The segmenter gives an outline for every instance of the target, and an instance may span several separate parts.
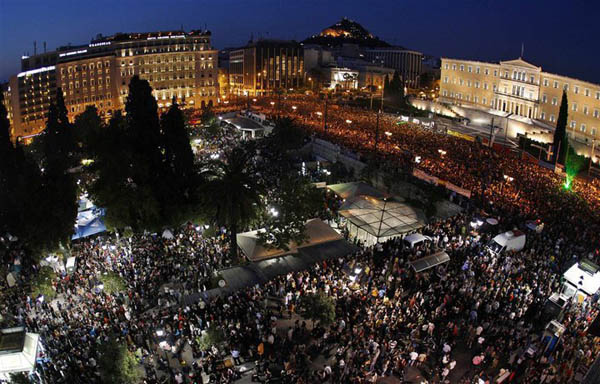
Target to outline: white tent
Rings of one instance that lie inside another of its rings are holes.
[[[168,229],[165,229],[162,234],[162,237],[166,239],[173,239],[174,237],[173,233]]]
[[[23,327],[14,327],[0,330],[0,380],[8,380],[11,373],[26,372],[32,372],[35,366],[37,356],[39,341],[39,335],[32,333],[26,333]]]
[[[339,214],[347,219],[347,228],[350,234],[369,245],[379,242],[383,242],[390,238],[415,230],[424,226],[426,221],[425,216],[422,211],[400,202],[392,198],[379,199],[366,196],[357,196],[347,199],[340,209]]]
[[[271,258],[278,257],[294,253],[300,248],[343,239],[343,237],[332,228],[320,219],[312,219],[307,221],[306,226],[306,232],[307,238],[305,242],[301,244],[292,243],[288,244],[289,251],[272,248],[263,247],[258,241],[258,234],[265,231],[263,229],[237,234],[237,241],[238,245],[242,251],[250,261],[258,261]]]

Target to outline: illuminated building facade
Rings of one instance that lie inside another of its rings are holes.
[[[247,92],[251,95],[266,95],[280,89],[290,89],[302,87],[304,83],[304,60],[303,47],[298,43],[294,41],[270,40],[259,40],[250,43],[245,47],[230,52],[229,69],[230,85],[232,93],[239,94]]]
[[[378,48],[365,49],[364,53],[365,59],[371,62],[396,70],[404,81],[406,87],[415,89],[420,87],[420,78],[422,71],[423,54],[420,52],[390,47],[391,48],[382,47]]]
[[[569,108],[567,127],[568,135],[576,141],[588,145],[599,138],[600,128],[600,85],[595,84],[564,76],[543,72],[542,68],[531,64],[521,59],[491,63],[484,62],[442,58],[439,101],[474,107],[481,109],[499,111],[526,119],[537,120],[554,127],[558,117],[563,90],[567,92]]]
[[[109,118],[115,110],[124,109],[130,80],[135,75],[149,81],[160,109],[169,108],[174,97],[183,107],[198,107],[215,104],[218,99],[218,78],[217,51],[210,46],[210,31],[171,31],[165,32],[121,34],[105,37],[100,35],[88,45],[73,47],[62,47],[55,51],[22,58],[22,72],[12,77],[9,82],[10,100],[5,101],[13,110],[13,137],[26,136],[38,133],[44,128],[48,107],[58,88],[62,89],[70,119],[83,112],[87,106],[95,105],[102,117]]]

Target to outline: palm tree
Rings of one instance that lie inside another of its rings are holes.
[[[254,152],[242,147],[236,147],[226,153],[224,160],[213,160],[207,163],[203,175],[207,181],[204,190],[204,200],[208,204],[207,208],[218,225],[223,225],[229,230],[230,242],[230,254],[234,260],[237,255],[237,241],[236,236],[239,229],[244,229],[257,218],[262,207],[261,194],[263,190],[258,175],[254,172],[253,157]]]

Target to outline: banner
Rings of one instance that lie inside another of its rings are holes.
[[[453,191],[468,198],[472,197],[471,196],[471,191],[457,186],[449,182],[445,182],[445,187],[449,190]]]
[[[447,134],[453,136],[464,139],[465,140],[473,142],[475,141],[475,138],[466,134],[449,129],[447,130]]]
[[[423,171],[416,168],[413,171],[413,176],[428,183],[445,187],[449,190],[453,191],[468,198],[471,198],[471,191],[460,187],[449,182],[444,180],[442,180]]]
[[[428,183],[436,185],[439,183],[439,179],[437,177],[433,176],[430,175],[416,168],[414,169],[413,170],[413,176]]]

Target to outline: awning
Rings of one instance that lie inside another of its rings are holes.
[[[438,265],[448,262],[450,259],[449,255],[443,251],[422,258],[414,261],[410,263],[414,270],[418,273],[437,266]]]
[[[348,183],[344,183],[329,185],[327,188],[331,190],[339,196],[345,199],[360,195],[372,197],[379,198],[387,197],[388,195],[378,190],[370,185],[363,182],[350,182]]]
[[[258,233],[264,231],[264,229],[237,234],[237,242],[239,247],[249,260],[254,262],[276,257],[286,256],[285,255],[297,253],[299,249],[323,243],[340,240],[343,237],[326,223],[319,219],[312,219],[307,221],[306,226],[306,232],[307,238],[305,242],[300,245],[293,243],[288,244],[288,251],[272,248],[267,248],[261,245],[258,241]]]

